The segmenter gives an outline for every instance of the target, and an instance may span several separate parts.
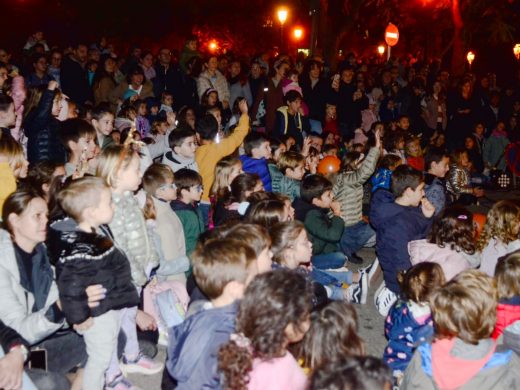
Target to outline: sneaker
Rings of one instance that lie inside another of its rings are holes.
[[[375,305],[378,311],[382,316],[386,317],[390,309],[397,300],[397,296],[383,284],[375,298]]]
[[[360,272],[360,278],[358,283],[353,284],[346,289],[345,295],[346,299],[353,303],[361,304],[365,304],[367,299],[368,292],[367,277],[367,272]]]
[[[354,264],[358,264],[358,265],[363,263],[364,262],[363,258],[362,258],[358,255],[355,253],[351,253],[353,254],[348,255],[348,261]]]
[[[168,331],[163,329],[162,328],[159,332],[158,345],[164,346],[167,347],[168,345],[168,337],[169,339]]]
[[[376,258],[373,263],[369,265],[366,267],[359,269],[359,273],[364,272],[367,274],[367,286],[369,287],[372,280],[379,266],[379,262],[377,258]]]
[[[159,373],[163,368],[163,364],[156,362],[140,352],[136,359],[131,361],[124,356],[123,357],[122,362],[120,366],[122,372],[126,375],[130,373],[139,373],[145,375],[153,375]]]
[[[121,374],[120,374],[110,382],[106,384],[104,389],[107,390],[141,390],[139,387],[135,386],[126,378]]]

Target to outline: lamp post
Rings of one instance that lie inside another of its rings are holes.
[[[285,22],[286,22],[288,15],[288,10],[285,8],[279,8],[277,12],[277,16],[280,23],[280,47],[282,51],[283,49],[283,27]]]
[[[516,44],[515,45],[513,49],[513,52],[517,60],[520,60],[520,43],[518,43]]]
[[[471,51],[469,51],[466,57],[469,65],[469,69],[471,72],[471,67],[473,62],[475,58],[475,54]]]

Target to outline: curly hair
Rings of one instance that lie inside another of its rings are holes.
[[[486,222],[477,242],[477,248],[480,252],[486,247],[491,239],[494,238],[506,245],[518,238],[520,223],[520,207],[512,201],[507,200],[503,200],[496,203],[488,212]]]
[[[236,327],[236,333],[247,340],[250,347],[245,346],[232,340],[221,347],[218,355],[219,369],[223,373],[225,388],[234,390],[246,389],[249,380],[248,373],[252,370],[253,358],[267,360],[283,356],[286,352],[285,348],[287,343],[286,328],[291,324],[298,332],[305,333],[306,329],[301,326],[307,320],[311,310],[312,288],[304,276],[294,271],[280,269],[262,274],[256,277],[246,289],[238,313]]]
[[[428,238],[429,242],[437,245],[442,248],[449,246],[450,249],[458,252],[462,251],[470,255],[474,254],[476,250],[475,233],[475,229],[473,223],[473,214],[464,208],[459,206],[454,206],[446,209],[440,217],[434,223]]]
[[[303,366],[313,371],[337,361],[347,356],[360,356],[365,354],[364,343],[358,333],[358,320],[355,308],[349,303],[342,301],[333,301],[318,311],[313,312],[311,316],[311,325],[309,330],[302,341],[296,348],[298,357],[303,361]]]

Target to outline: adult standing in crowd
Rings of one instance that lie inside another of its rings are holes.
[[[87,59],[87,46],[82,43],[78,43],[70,55],[64,58],[62,62],[61,77],[61,89],[65,95],[66,95],[76,103],[82,105],[92,99],[91,94],[91,89],[88,80],[88,76],[86,67]]]
[[[218,65],[218,60],[216,55],[210,55],[205,62],[206,69],[202,72],[197,80],[197,86],[199,98],[201,98],[205,91],[209,89],[214,89],[217,91],[219,99],[224,109],[228,109],[230,106],[230,94],[227,80],[221,72],[217,69]]]

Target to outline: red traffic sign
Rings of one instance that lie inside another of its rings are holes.
[[[389,23],[385,31],[385,40],[387,44],[391,47],[395,46],[398,42],[399,38],[399,32],[398,27],[391,23]]]

